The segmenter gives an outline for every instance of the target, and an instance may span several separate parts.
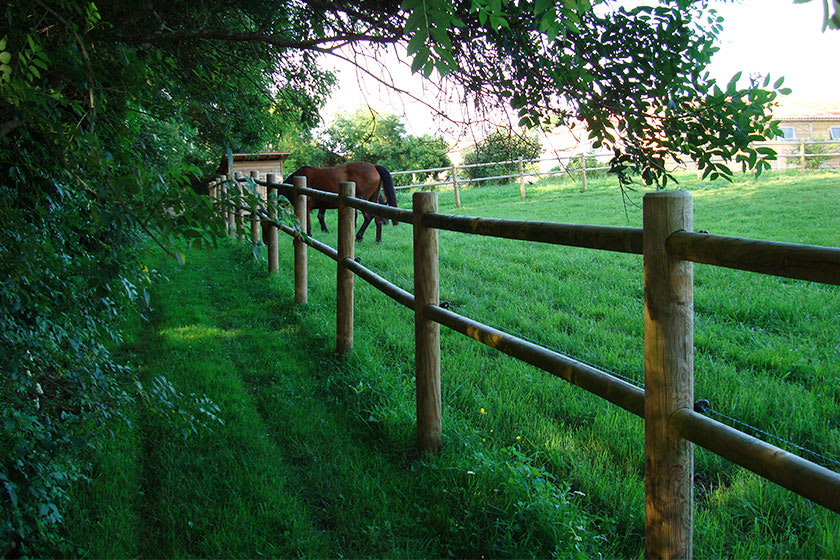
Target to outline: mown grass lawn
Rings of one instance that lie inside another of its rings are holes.
[[[442,328],[443,453],[421,460],[414,455],[413,314],[357,279],[355,348],[346,361],[335,360],[335,264],[310,248],[310,304],[299,309],[293,305],[291,242],[281,238],[281,273],[272,279],[246,246],[231,241],[212,252],[190,252],[183,267],[150,254],[149,260],[167,279],[155,288],[151,321],[139,323],[134,338],[121,350],[147,383],[163,375],[183,394],[202,393],[218,404],[223,421],[185,440],[164,421],[138,408],[131,428],[119,424],[89,488],[80,493],[71,536],[90,556],[525,557],[640,557],[643,549],[643,424],[640,419],[563,382]],[[840,290],[836,287],[695,265],[695,394],[720,412],[840,461]],[[642,257],[440,232],[441,297],[457,311],[524,336],[639,382],[643,382]],[[840,517],[697,447],[695,461],[696,481],[695,554],[699,557],[840,557]],[[699,185],[690,175],[682,179],[695,197],[695,229],[727,235],[840,246],[840,178],[836,174],[778,175]],[[585,194],[572,181],[531,185],[522,201],[516,185],[462,190],[462,208],[455,210],[451,191],[440,194],[440,212],[481,216],[610,225],[641,226],[641,192],[630,192],[627,205],[612,181],[591,181]],[[406,289],[412,289],[411,227],[386,227],[381,246],[370,235],[356,250],[363,262]],[[334,245],[335,214],[329,213],[330,234],[315,234]],[[408,195],[400,192],[400,207],[411,207]]]

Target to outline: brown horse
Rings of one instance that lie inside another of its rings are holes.
[[[300,168],[285,178],[284,183],[291,184],[293,177],[305,177],[307,181],[306,186],[310,188],[337,194],[339,181],[353,181],[356,186],[356,197],[373,202],[382,202],[381,194],[384,193],[387,204],[396,208],[397,204],[393,181],[390,173],[385,167],[364,162],[354,162],[334,167],[320,168],[305,166]],[[307,221],[306,228],[307,234],[311,236],[311,210],[319,209],[318,217],[323,231],[327,231],[324,216],[325,210],[338,207],[334,203],[307,197]],[[362,241],[364,232],[375,215],[364,213],[364,221],[356,236],[357,241]],[[382,225],[385,220],[376,218],[376,242],[380,242]],[[394,221],[394,226],[399,222]]]

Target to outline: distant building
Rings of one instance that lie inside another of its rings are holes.
[[[783,133],[779,140],[794,141],[813,141],[840,140],[840,101],[784,101],[773,114],[780,122],[780,127]]]
[[[283,163],[291,153],[285,152],[262,152],[258,153],[236,153],[232,154],[233,164],[233,169],[229,171],[228,156],[222,156],[220,165],[217,170],[217,175],[225,175],[240,172],[247,176],[253,171],[258,171],[261,178],[265,178],[266,174],[273,173],[277,174],[279,179],[283,179]]]

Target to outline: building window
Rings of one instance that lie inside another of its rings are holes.
[[[831,140],[840,140],[840,126],[831,126],[830,129],[830,133],[829,135]]]
[[[779,140],[795,140],[797,139],[794,127],[792,126],[781,126],[780,129],[783,135],[776,138]]]

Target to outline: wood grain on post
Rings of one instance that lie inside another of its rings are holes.
[[[236,222],[235,220],[236,216],[231,198],[233,195],[235,187],[234,177],[231,173],[226,176],[227,185],[226,183],[226,198],[225,196],[228,230],[230,236],[236,236]]]
[[[218,175],[216,179],[215,187],[214,191],[215,195],[215,200],[214,200],[216,211],[219,216],[223,218],[225,217],[223,204],[222,202],[224,189],[224,185],[225,175]]]
[[[805,144],[803,139],[800,143],[800,174],[804,175],[806,166],[805,161]]]
[[[307,246],[301,238],[297,237],[293,241],[294,247],[294,268],[295,272],[294,279],[295,303],[300,304],[306,304],[308,300],[308,273]],[[301,231],[305,232],[306,225],[306,220],[308,216],[307,201],[307,197],[296,191],[298,187],[306,187],[306,177],[293,177],[293,183],[296,188],[293,199],[295,217],[299,222],[301,226]]]
[[[252,243],[257,244],[260,240],[260,221],[257,212],[258,206],[256,202],[251,205],[250,217],[251,237]],[[254,180],[259,180],[259,170],[250,170],[250,177]],[[258,188],[255,183],[255,189],[253,195],[259,196],[259,187]]]
[[[457,166],[453,165],[451,169],[453,186],[454,190],[456,208],[461,208],[459,188],[457,177]]]
[[[668,424],[674,411],[693,408],[693,263],[671,258],[665,248],[666,240],[674,231],[691,230],[693,222],[691,194],[685,191],[665,191],[646,194],[643,200],[644,290],[645,420],[645,555],[649,558],[692,558],[693,504],[693,445]]]
[[[442,420],[440,370],[440,325],[427,317],[426,306],[439,304],[438,233],[436,229],[425,227],[422,223],[423,214],[437,212],[437,193],[417,192],[413,194],[413,217],[414,286],[415,300],[415,354],[417,417],[417,447],[420,454],[437,453],[441,448]]]
[[[581,166],[582,190],[584,192],[586,192],[587,188],[586,165],[586,161],[585,154],[581,154],[580,158]]]
[[[521,156],[518,159],[519,178],[520,186],[520,194],[522,199],[525,199],[525,190],[524,173],[524,169],[523,160]]]
[[[266,232],[266,239],[269,275],[275,273],[279,270],[278,236],[278,228],[273,224],[269,222]],[[268,215],[271,221],[276,221],[278,217],[276,204],[277,198],[276,187],[266,186],[267,196]],[[277,183],[277,174],[266,174],[266,181],[269,185]]]
[[[244,179],[244,174],[241,172],[235,172],[234,191],[237,197],[234,214],[235,216],[235,229],[237,236],[240,241],[244,241],[244,213],[242,207],[242,201],[243,187],[240,179]]]
[[[338,224],[338,237],[337,248],[338,252],[337,269],[337,312],[336,351],[338,356],[342,356],[352,350],[353,342],[354,308],[354,294],[353,290],[354,276],[343,262],[346,259],[354,260],[354,224],[355,210],[344,202],[346,198],[355,196],[355,182],[339,182]]]

